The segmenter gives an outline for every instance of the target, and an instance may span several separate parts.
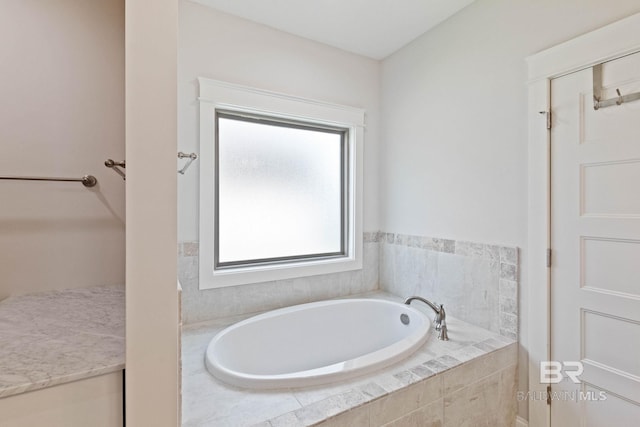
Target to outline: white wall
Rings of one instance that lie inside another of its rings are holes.
[[[382,62],[382,142],[380,151],[381,167],[381,229],[386,231],[501,244],[526,248],[527,236],[527,102],[525,57],[544,49],[639,11],[640,5],[636,0],[563,0],[514,1],[510,0],[479,0]],[[527,390],[526,353],[526,282],[521,282],[521,326],[520,389]],[[520,415],[527,417],[526,403],[521,403]],[[526,277],[526,264],[520,271],[522,280]],[[519,259],[527,259],[524,251]]]
[[[192,2],[182,0],[180,4],[178,76],[179,106],[179,150],[187,152],[198,152],[198,134],[197,77],[205,77],[303,97],[362,108],[366,109],[365,158],[364,231],[377,231],[379,227],[378,214],[378,189],[379,65],[378,61],[371,60],[241,19]],[[198,241],[198,183],[200,158],[179,180],[179,241]]]
[[[520,0],[478,0],[470,6],[383,61],[379,83],[377,63],[230,16],[187,1],[180,2],[179,76],[179,150],[197,152],[197,87],[195,78],[201,76],[360,107],[369,111],[365,158],[365,229],[527,248],[527,141],[526,56],[639,11],[638,0]],[[179,178],[179,241],[197,241],[198,165]],[[521,367],[526,367],[527,313],[526,282],[521,281]],[[520,369],[520,388],[527,390],[527,371]],[[520,279],[526,278],[526,265],[520,265]],[[520,415],[527,416],[526,402],[521,404]],[[524,250],[519,259],[527,259]],[[380,100],[376,88],[381,88]]]
[[[125,382],[126,425],[135,426],[174,427],[179,424],[179,303],[176,283],[177,271],[176,249],[177,243],[177,174],[175,169],[177,148],[177,37],[178,0],[126,0],[126,145],[127,167],[126,196],[127,200],[126,273],[126,374]]]
[[[0,175],[18,175],[80,177],[85,174],[94,174],[100,184],[90,191],[78,183],[0,181],[0,300],[10,295],[42,290],[124,283],[124,214],[124,182],[102,164],[106,158],[123,159],[124,153],[124,0],[85,1],[81,0],[3,0],[0,16],[0,136],[2,150],[0,154]]]
[[[244,20],[186,0],[182,0],[180,4],[178,64],[178,146],[181,152],[199,152],[198,94],[197,77],[205,77],[263,89],[366,109],[366,123],[364,147],[364,231],[377,231],[379,227],[378,212],[378,178],[379,96],[380,66],[379,62],[333,48]],[[377,243],[371,242],[364,245],[364,270],[234,287],[200,291],[198,285],[198,255],[199,165],[204,159],[199,159],[184,175],[178,177],[178,240],[184,243],[179,254],[179,275],[183,288],[183,316],[186,323],[219,317],[252,312],[294,304],[364,292],[377,288]]]

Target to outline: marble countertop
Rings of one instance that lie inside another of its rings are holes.
[[[89,288],[50,291],[11,297],[0,301],[0,398],[121,370],[125,364],[125,287],[101,286]]]
[[[182,330],[182,427],[230,427],[251,426],[268,427],[293,426],[297,427],[314,425],[324,419],[394,392],[424,379],[450,371],[456,367],[465,365],[476,358],[495,353],[509,348],[515,360],[517,350],[515,341],[451,317],[447,318],[450,341],[438,341],[433,333],[422,347],[401,362],[368,375],[327,385],[295,389],[269,390],[263,391],[244,389],[228,385],[210,375],[204,364],[204,356],[207,345],[215,334],[229,325],[250,316],[238,316],[229,318],[187,325]],[[356,296],[401,301],[398,297],[382,292],[375,292]],[[432,316],[428,309],[416,303],[415,307]]]

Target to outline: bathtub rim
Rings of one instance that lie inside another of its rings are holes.
[[[215,378],[227,384],[247,389],[262,390],[296,388],[322,385],[337,381],[349,380],[390,366],[412,355],[427,342],[433,331],[432,321],[426,313],[418,309],[399,302],[375,298],[345,298],[343,299],[333,299],[293,305],[272,310],[253,316],[228,326],[218,333],[210,340],[204,355],[206,369]],[[424,321],[424,325],[417,331],[402,339],[375,351],[349,360],[317,368],[283,374],[251,374],[240,372],[212,362],[214,345],[227,334],[244,325],[284,314],[304,310],[313,307],[351,303],[354,302],[379,303],[398,307],[413,313]],[[381,359],[380,356],[393,350],[395,355]]]

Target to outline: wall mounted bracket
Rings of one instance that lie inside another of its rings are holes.
[[[121,169],[119,168],[126,168],[126,163],[124,160],[120,162],[117,162],[111,159],[107,159],[104,163],[106,167],[110,168],[120,175],[123,179],[124,180],[126,180],[126,173]]]
[[[178,170],[178,171],[182,176],[189,167],[198,157],[196,153],[190,153],[178,152],[177,156],[180,160],[185,158],[189,159],[182,169]]]
[[[602,81],[602,69],[603,63],[592,66],[593,80],[593,88],[594,110],[599,110],[600,108],[604,108],[615,105],[620,105],[624,103],[633,101],[640,100],[640,92],[638,92],[626,95],[622,95],[619,89],[616,89],[618,97],[602,100],[603,92]]]

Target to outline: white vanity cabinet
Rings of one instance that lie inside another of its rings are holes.
[[[123,427],[123,370],[101,375],[33,391],[0,398],[0,427],[88,427]]]

